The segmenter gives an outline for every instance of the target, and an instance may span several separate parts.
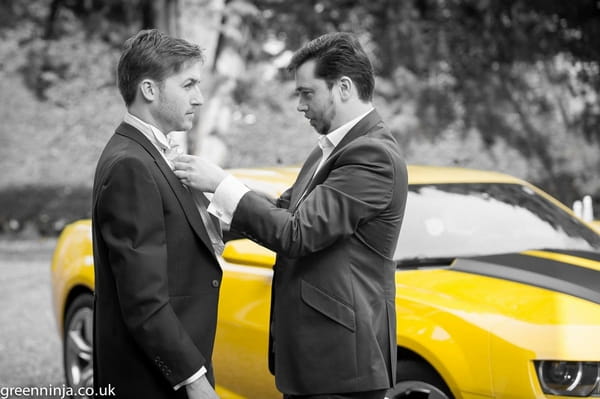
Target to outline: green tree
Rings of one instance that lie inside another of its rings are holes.
[[[333,30],[356,31],[374,57],[376,70],[380,78],[380,93],[389,104],[405,104],[392,106],[397,112],[411,108],[416,122],[411,133],[400,130],[399,134],[411,134],[434,142],[458,126],[464,140],[474,130],[480,133],[484,147],[490,150],[500,141],[515,149],[528,161],[532,169],[524,172],[522,177],[535,177],[536,181],[565,200],[581,191],[600,193],[597,174],[589,171],[600,170],[600,161],[597,155],[600,145],[600,73],[600,6],[596,0],[561,1],[557,0],[359,0],[314,0],[292,3],[281,0],[256,0],[266,25],[292,49],[316,35]],[[565,148],[590,147],[596,152],[573,160],[565,159],[566,152],[574,156],[576,151],[559,151]],[[417,83],[407,90],[405,78],[410,75]],[[577,164],[580,169],[576,173],[569,163]],[[587,178],[573,180],[574,173]]]
[[[281,104],[289,102],[286,92],[265,90],[265,85],[281,86],[279,81],[268,81],[263,65],[319,34],[334,30],[354,31],[372,55],[378,79],[377,103],[413,161],[428,161],[426,153],[442,157],[434,162],[473,166],[504,165],[509,172],[531,179],[567,202],[585,192],[600,196],[599,158],[600,136],[600,8],[596,0],[379,0],[306,0],[295,2],[283,0],[46,0],[28,1],[6,0],[0,4],[1,71],[9,80],[19,75],[49,113],[81,109],[92,97],[100,110],[115,102],[113,69],[120,46],[127,37],[141,28],[157,27],[208,46],[212,71],[218,75],[220,63],[229,71],[232,53],[242,61],[231,96],[237,109],[232,113],[282,113]],[[464,145],[451,145],[452,151],[430,151],[424,149],[451,142]],[[82,112],[65,129],[87,123],[89,116]],[[266,48],[264,43],[283,42],[280,54]],[[522,161],[507,162],[499,158],[505,153]],[[233,124],[232,129],[254,129],[250,126]],[[222,91],[217,84],[206,96]],[[229,165],[236,166],[235,150]],[[456,154],[472,152],[481,147],[477,155]],[[213,82],[229,82],[220,77]]]

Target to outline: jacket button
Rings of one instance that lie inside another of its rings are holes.
[[[212,280],[212,286],[216,288],[219,287],[220,284],[218,280]]]

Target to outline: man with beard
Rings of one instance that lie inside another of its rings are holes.
[[[286,398],[343,398],[382,399],[395,382],[396,353],[395,312],[395,264],[392,260],[403,217],[407,193],[407,173],[397,142],[372,106],[374,79],[372,65],[357,39],[349,33],[332,33],[320,37],[308,43],[294,54],[289,69],[295,72],[298,107],[319,135],[319,146],[308,156],[294,185],[276,200],[252,191],[221,169],[199,157],[181,156],[175,160],[175,174],[185,183],[200,191],[214,192],[209,210],[236,231],[277,253],[272,290],[269,363],[279,389]]]

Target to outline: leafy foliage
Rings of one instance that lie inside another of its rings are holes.
[[[322,33],[334,30],[354,31],[371,55],[378,76],[375,104],[399,140],[409,162],[466,166],[504,171],[533,181],[566,203],[587,193],[600,197],[600,4],[595,0],[354,0],[204,0],[200,1],[152,0],[7,0],[0,3],[0,119],[0,164],[12,173],[2,174],[0,190],[20,193],[19,186],[55,187],[45,192],[63,192],[68,187],[89,188],[99,153],[123,113],[123,105],[115,88],[114,70],[122,42],[140,28],[157,27],[173,30],[172,19],[177,12],[183,23],[204,23],[187,20],[185,7],[203,7],[222,14],[214,68],[206,80],[216,82],[208,92],[219,92],[216,64],[227,64],[232,54],[244,61],[235,80],[235,86],[225,103],[230,120],[220,138],[229,150],[226,167],[301,163],[316,139],[295,109],[290,77],[281,70],[286,53]],[[13,211],[6,209],[1,220]]]
[[[376,70],[384,81],[384,99],[394,108],[401,108],[413,118],[413,136],[442,141],[449,130],[459,129],[458,134],[465,140],[475,131],[481,136],[483,149],[491,158],[495,145],[507,146],[517,151],[530,165],[527,171],[507,170],[515,174],[532,179],[567,202],[582,191],[597,194],[600,165],[600,107],[598,96],[600,85],[600,4],[594,0],[563,1],[495,0],[384,0],[372,1],[316,0],[291,4],[282,0],[256,0],[269,25],[293,48],[316,35],[332,30],[348,30],[358,33],[374,56]],[[586,184],[579,179],[570,179],[573,173],[586,176]],[[579,152],[586,155],[567,160],[565,155]],[[412,138],[404,143],[411,145]]]

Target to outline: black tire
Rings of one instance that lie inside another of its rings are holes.
[[[76,297],[69,306],[65,317],[63,343],[63,360],[66,384],[72,388],[76,393],[78,389],[83,388],[80,392],[85,391],[92,392],[93,386],[93,359],[92,355],[93,335],[93,297],[91,293],[83,293]],[[87,398],[87,396],[74,396],[74,398]]]
[[[397,382],[394,388],[387,392],[386,397],[390,399],[454,399],[448,387],[438,373],[430,366],[422,361],[400,359],[397,364]]]

